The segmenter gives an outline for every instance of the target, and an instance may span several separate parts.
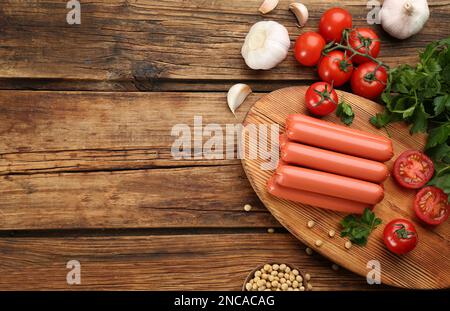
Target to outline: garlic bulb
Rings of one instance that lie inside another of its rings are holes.
[[[290,39],[287,29],[282,25],[274,21],[260,21],[253,25],[246,37],[241,50],[241,53],[247,65],[251,68],[257,70],[267,70],[273,68],[286,58],[290,45]]]
[[[384,30],[394,37],[400,39],[405,39],[418,33],[422,29],[429,17],[429,10],[427,0],[384,0],[383,6],[380,12],[381,23]]]
[[[229,90],[227,94],[227,102],[229,107],[234,115],[236,110],[252,92],[251,88],[248,85],[240,83],[232,86]]]

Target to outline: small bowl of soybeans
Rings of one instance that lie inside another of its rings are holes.
[[[266,263],[268,264],[261,264],[251,271],[245,280],[242,289],[244,291],[308,291],[312,290],[312,286],[309,282],[311,278],[309,274],[304,274],[301,270],[290,264]]]

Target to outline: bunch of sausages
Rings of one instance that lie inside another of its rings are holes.
[[[392,142],[387,138],[299,114],[294,114],[287,117],[285,134],[280,136],[280,162],[274,174],[269,180],[267,186],[268,192],[277,197],[318,207],[347,213],[360,214],[367,208],[372,208],[384,198],[384,190],[382,183],[389,175],[389,170],[383,162],[390,160],[393,156]]]

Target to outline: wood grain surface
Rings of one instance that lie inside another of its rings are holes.
[[[289,234],[212,234],[144,236],[70,237],[36,238],[20,237],[12,238],[0,238],[0,288],[18,288],[20,282],[20,289],[63,290],[121,290],[232,290],[239,291],[248,273],[257,265],[271,261],[283,263],[290,262],[311,274],[311,281],[314,290],[387,289],[379,285],[368,286],[364,278],[356,278],[354,274],[343,269],[335,271],[331,268],[331,262],[316,254],[309,256],[305,254],[305,247]],[[71,260],[79,260],[81,267],[81,284],[68,286],[66,280],[66,276],[70,269],[66,269],[66,263]]]
[[[198,116],[202,118],[201,130],[208,124],[217,124],[224,128],[226,124],[239,124],[249,107],[261,95],[255,94],[248,99],[235,116],[231,113],[226,103],[226,93],[190,93],[168,92],[162,93],[118,92],[106,93],[90,92],[0,91],[0,133],[3,137],[0,141],[0,175],[13,174],[72,172],[97,170],[140,169],[159,167],[217,165],[226,165],[239,163],[230,159],[195,159],[193,153],[191,159],[174,160],[171,151],[171,146],[179,135],[176,131],[172,137],[171,130],[177,125],[187,125],[194,131],[194,117]],[[205,142],[208,137],[195,137],[192,132],[192,145],[196,140]],[[235,151],[235,143],[227,148]]]
[[[31,87],[40,89],[157,90],[181,89],[188,90],[227,90],[232,79],[251,82],[254,88],[267,90],[267,84],[259,81],[289,81],[291,85],[302,81],[318,79],[313,68],[302,68],[295,60],[291,51],[287,59],[280,66],[267,72],[253,71],[246,67],[240,53],[243,40],[251,25],[260,20],[275,20],[286,26],[293,42],[302,31],[316,30],[321,14],[331,6],[343,6],[352,13],[355,26],[367,26],[367,0],[332,1],[328,0],[307,0],[302,2],[309,8],[309,21],[303,30],[296,27],[296,19],[288,9],[291,0],[281,0],[276,10],[262,17],[257,10],[262,0],[244,0],[213,1],[195,0],[188,1],[164,0],[114,0],[82,1],[82,25],[67,25],[65,18],[66,12],[65,3],[57,0],[35,0],[29,1],[3,0],[0,9],[0,77],[5,88]],[[391,65],[417,61],[417,50],[433,40],[441,39],[449,34],[447,24],[450,11],[450,0],[430,0],[431,16],[426,27],[417,36],[405,41],[392,40],[376,25],[383,42],[380,56]]]
[[[368,290],[381,288],[367,285],[364,278],[342,270],[337,273],[330,269],[331,263],[319,256],[307,257],[304,252],[305,246],[288,234],[262,204],[252,189],[238,159],[188,159],[175,161],[169,152],[174,138],[169,134],[174,124],[192,124],[194,115],[202,115],[203,123],[236,124],[242,121],[251,105],[267,92],[293,85],[307,85],[318,79],[313,69],[298,66],[292,54],[276,69],[264,72],[250,71],[239,54],[243,40],[252,23],[262,20],[275,20],[287,26],[292,43],[301,32],[316,29],[322,12],[332,6],[345,6],[353,14],[355,26],[366,26],[367,1],[354,0],[334,1],[329,0],[303,1],[309,8],[310,20],[303,30],[296,27],[296,20],[287,7],[291,1],[282,0],[276,10],[263,17],[257,10],[262,0],[207,1],[203,0],[81,0],[82,25],[67,25],[66,20],[66,1],[48,0],[0,0],[0,153],[0,290],[43,289],[240,289],[246,274],[258,264],[268,260],[284,261],[298,264],[312,273],[316,290]],[[432,18],[421,33],[405,41],[394,40],[375,26],[382,38],[381,58],[390,64],[413,63],[417,60],[417,51],[430,42],[448,35],[449,0],[429,0]],[[235,119],[226,106],[226,90],[237,82],[247,82],[255,91],[239,109]],[[67,287],[65,262],[71,259],[80,259],[83,271],[81,288]],[[253,205],[251,212],[243,212],[244,203]],[[267,228],[275,228],[277,234],[267,235]],[[215,269],[223,269],[221,277],[217,276]]]
[[[3,195],[0,201],[0,229],[49,229],[114,228],[201,227],[268,227],[279,226],[259,201],[247,181],[238,159],[210,160],[200,159],[174,160],[171,154],[171,145],[178,136],[171,136],[172,125],[181,124],[193,125],[195,115],[203,116],[203,126],[212,123],[222,125],[240,123],[229,110],[223,93],[194,94],[184,93],[90,93],[65,92],[0,91],[0,151],[0,191]],[[246,108],[260,96],[253,95],[236,117],[243,118]],[[244,212],[244,204],[250,204],[254,207],[251,213]]]
[[[425,289],[450,287],[450,223],[445,223],[435,228],[426,227],[416,218],[412,207],[416,191],[403,189],[397,185],[392,176],[383,183],[385,194],[383,201],[375,206],[374,211],[384,224],[398,218],[406,218],[413,221],[420,241],[414,251],[404,256],[400,257],[389,252],[384,245],[382,228],[377,228],[370,236],[368,245],[364,247],[353,246],[349,251],[344,246],[346,238],[336,237],[332,239],[326,236],[330,228],[339,232],[339,223],[343,217],[342,214],[290,201],[279,199],[269,194],[266,189],[267,182],[274,172],[260,169],[265,160],[245,158],[242,163],[252,185],[260,198],[277,219],[292,233],[302,241],[320,253],[343,266],[363,276],[367,274],[367,265],[370,260],[378,260],[381,264],[383,283],[400,287]],[[292,87],[275,91],[261,98],[250,110],[244,122],[245,125],[279,124],[282,128],[288,115],[294,113],[307,113],[304,99],[307,87]],[[361,97],[346,92],[338,92],[340,100],[350,104],[353,108],[356,116],[351,128],[386,136],[386,131],[375,129],[367,120],[382,109],[379,105]],[[404,151],[412,149],[423,149],[425,142],[423,135],[411,136],[405,124],[395,123],[386,127],[394,148],[394,158],[386,163],[390,171],[395,159]],[[317,224],[312,231],[305,226],[309,220],[315,220]],[[325,119],[336,123],[340,122],[338,116],[330,115]],[[243,136],[248,149],[254,141],[249,140],[248,134]],[[315,246],[315,240],[322,239],[325,244],[320,247]],[[265,148],[265,141],[259,141],[256,148]]]

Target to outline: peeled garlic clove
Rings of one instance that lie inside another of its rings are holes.
[[[233,114],[235,114],[236,109],[239,107],[252,92],[251,88],[248,85],[240,83],[232,86],[229,90],[227,95],[227,99],[228,105]]]
[[[295,2],[296,3],[292,3],[289,5],[289,9],[293,12],[296,17],[298,21],[298,25],[301,27],[304,27],[308,19],[309,15],[308,10],[304,4]]]
[[[260,70],[267,70],[273,68],[286,58],[291,44],[287,29],[282,25],[274,21],[261,21],[254,24],[247,35],[241,50],[241,53],[246,63],[251,69]]]
[[[279,0],[264,0],[264,1],[261,5],[259,9],[259,10],[262,14],[266,14],[270,12],[275,9],[279,2]]]

